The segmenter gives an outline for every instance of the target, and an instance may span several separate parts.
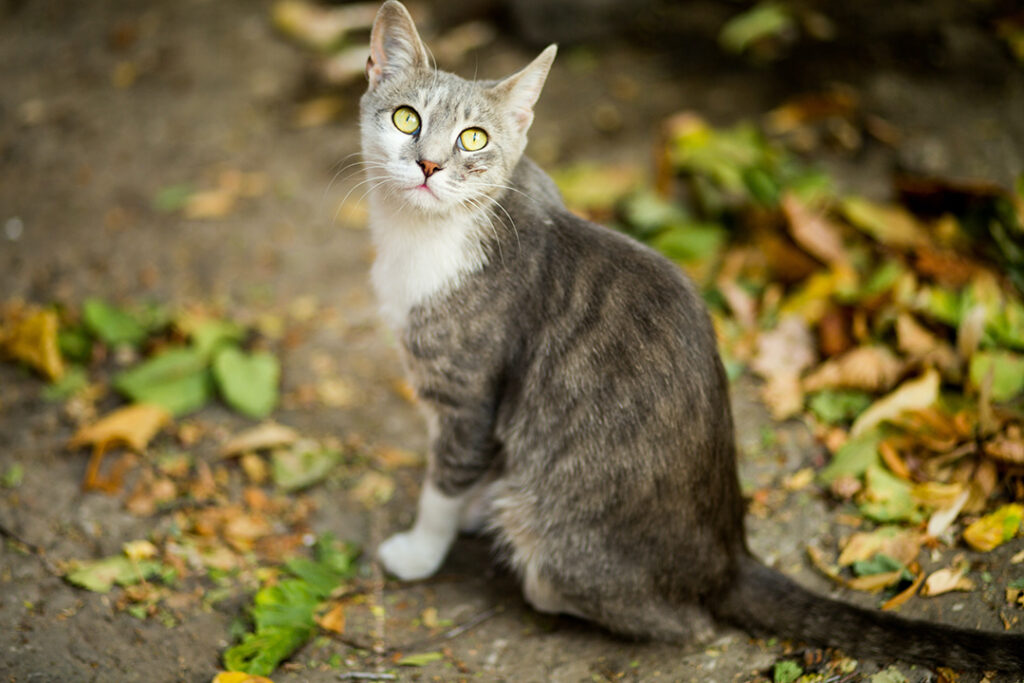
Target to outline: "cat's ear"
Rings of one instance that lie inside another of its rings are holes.
[[[528,65],[518,72],[501,81],[495,86],[495,90],[502,94],[520,129],[524,133],[529,127],[533,119],[533,107],[541,92],[549,71],[557,52],[557,46],[553,44],[548,46],[545,50]]]
[[[370,55],[367,60],[366,71],[370,90],[383,80],[398,73],[430,67],[429,54],[418,33],[412,18],[404,5],[396,0],[387,0],[379,10],[373,24],[370,41]]]

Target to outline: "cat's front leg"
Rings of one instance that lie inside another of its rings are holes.
[[[498,450],[491,435],[492,413],[486,409],[487,402],[476,401],[476,410],[442,410],[430,423],[432,435],[431,462],[421,490],[416,521],[410,530],[390,536],[378,549],[378,557],[390,573],[404,580],[420,579],[434,574],[443,561],[460,528],[467,521],[465,511],[476,491],[476,485],[484,483]]]
[[[461,513],[466,495],[445,496],[428,476],[424,481],[419,500],[417,517],[414,526],[408,531],[393,535],[379,546],[378,555],[388,572],[404,580],[413,580],[427,577],[435,573],[440,566],[457,534]]]

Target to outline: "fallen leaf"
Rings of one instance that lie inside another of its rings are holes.
[[[290,449],[275,451],[272,455],[272,475],[275,485],[286,491],[295,491],[313,485],[326,477],[329,473],[341,460],[341,451],[325,448],[319,444],[309,441],[298,441]]]
[[[848,265],[849,259],[841,237],[840,227],[831,221],[821,212],[812,210],[792,193],[786,192],[781,201],[781,207],[786,218],[790,234],[797,243],[808,252],[826,264]]]
[[[405,449],[393,447],[382,447],[373,452],[373,456],[374,460],[382,469],[391,470],[408,467],[415,467],[423,464],[424,460],[423,456],[416,452]]]
[[[856,577],[846,582],[847,586],[855,590],[874,593],[899,583],[904,577],[904,569],[865,575]]]
[[[244,672],[232,671],[230,672],[220,672],[213,678],[212,683],[274,683],[271,679],[262,676],[250,674]]]
[[[395,488],[395,482],[391,477],[371,470],[363,474],[351,492],[352,497],[368,508],[387,502],[393,495]]]
[[[344,633],[345,627],[345,609],[343,604],[337,604],[324,614],[316,619],[316,623],[325,630],[336,633]]]
[[[444,660],[444,655],[440,652],[428,652],[418,654],[405,656],[396,662],[399,666],[418,667],[427,665],[434,662]]]
[[[879,522],[905,521],[916,522],[921,518],[921,512],[911,493],[913,487],[905,481],[891,474],[885,469],[877,465],[870,465],[865,472],[865,486],[858,499],[859,508],[864,516]]]
[[[1024,356],[1005,350],[976,351],[970,358],[969,373],[971,384],[978,389],[987,376],[991,376],[991,398],[998,402],[1008,402],[1024,391]]]
[[[122,549],[126,557],[135,562],[151,559],[157,555],[158,550],[154,544],[146,540],[137,540],[124,543]]]
[[[936,571],[929,575],[921,592],[921,596],[934,596],[953,591],[973,591],[977,585],[965,576],[968,566],[965,562],[958,566],[945,568]]]
[[[301,0],[280,0],[274,4],[272,11],[272,20],[275,27],[288,36],[318,50],[328,50],[342,41],[348,33],[367,29],[372,25],[376,12],[379,7],[378,3],[360,2],[341,6],[325,7]]]
[[[903,208],[896,205],[880,205],[860,197],[847,197],[841,201],[840,208],[844,216],[851,224],[865,232],[882,244],[898,248],[927,246],[930,242],[927,233],[915,217]]]
[[[868,679],[868,683],[908,683],[908,679],[894,666],[890,666],[889,668],[874,674]]]
[[[820,472],[819,477],[822,482],[828,485],[845,476],[859,477],[865,473],[869,467],[879,462],[879,454],[878,450],[881,436],[877,430],[865,432],[848,440],[836,450],[830,463]]]
[[[949,528],[959,515],[970,496],[970,490],[964,489],[952,503],[945,507],[935,510],[929,519],[927,526],[927,535],[933,538],[938,538]]]
[[[751,363],[751,368],[767,381],[762,390],[762,396],[776,419],[784,419],[799,412],[803,406],[803,395],[799,379],[800,373],[816,361],[816,355],[813,337],[805,320],[801,316],[791,315],[782,319],[774,329],[763,333],[758,338],[756,354]]]
[[[254,451],[267,450],[278,447],[291,445],[297,441],[299,437],[298,433],[290,427],[271,421],[243,431],[231,437],[220,449],[220,454],[223,458]]]
[[[109,592],[115,584],[125,586],[134,584],[159,575],[163,567],[160,563],[151,561],[134,561],[123,555],[119,555],[93,561],[76,563],[76,567],[63,577],[70,583],[94,592],[103,593]]]
[[[895,384],[905,369],[905,365],[887,346],[874,345],[855,348],[835,358],[828,360],[803,380],[804,391],[812,392],[824,389],[851,389],[875,392],[888,390]]]
[[[90,332],[109,345],[129,344],[136,347],[149,335],[149,330],[138,317],[121,308],[109,304],[99,299],[91,298],[84,302],[82,310],[82,318],[85,325]]]
[[[96,450],[104,451],[114,445],[122,444],[139,453],[144,451],[152,439],[164,425],[170,422],[171,416],[167,410],[157,404],[137,403],[114,411],[93,424],[85,426],[78,430],[69,442],[69,447],[76,448],[92,444]]]
[[[983,448],[985,454],[991,458],[1007,463],[1019,465],[1024,464],[1024,435],[1019,425],[1010,425],[1003,433],[985,442]]]
[[[987,552],[1013,538],[1019,531],[1024,513],[1024,505],[1018,504],[1008,504],[972,523],[964,532],[964,540],[973,548],[978,551]]]
[[[797,471],[790,475],[786,476],[783,480],[783,487],[789,491],[798,491],[804,489],[813,482],[815,472],[813,468],[808,467]]]
[[[892,525],[887,525],[870,532],[858,532],[852,535],[844,548],[837,561],[840,567],[851,565],[856,562],[867,560],[880,553],[893,558],[902,564],[907,565],[917,558],[923,540],[919,532]]]
[[[833,425],[851,421],[871,405],[872,399],[869,393],[857,390],[835,390],[827,389],[810,394],[806,405],[818,419],[828,424]]]
[[[254,453],[244,453],[240,459],[240,464],[244,473],[249,481],[254,484],[259,485],[266,481],[269,476],[269,470],[263,457]]]
[[[895,596],[886,601],[880,608],[885,611],[896,609],[906,603],[909,599],[915,595],[925,579],[925,573],[919,569],[912,584]]]
[[[211,398],[211,385],[206,358],[193,348],[172,348],[138,365],[116,375],[112,383],[117,391],[137,402],[157,404],[163,407],[174,416],[180,416],[201,409]]]
[[[940,377],[936,369],[930,368],[919,377],[906,381],[895,390],[875,403],[857,418],[850,430],[851,436],[856,436],[864,433],[884,422],[895,418],[908,411],[925,409],[933,405],[938,398],[940,382]]]
[[[37,310],[16,321],[10,330],[0,337],[8,354],[38,371],[52,381],[59,380],[64,374],[65,369],[59,348],[58,339],[59,322],[56,313],[51,310]]]
[[[280,365],[276,357],[268,352],[259,351],[247,354],[236,347],[229,346],[218,352],[214,358],[212,369],[220,391],[226,402],[234,409],[250,417],[263,418],[272,411],[278,400],[278,386],[280,375]]]

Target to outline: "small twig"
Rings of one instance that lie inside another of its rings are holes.
[[[387,680],[385,681],[397,680],[397,676],[393,674],[385,673],[359,672],[348,672],[338,674],[339,680],[369,680],[373,681],[380,680]]]
[[[391,652],[395,652],[415,650],[421,649],[429,645],[433,645],[437,643],[457,638],[500,612],[502,608],[499,606],[484,611],[478,614],[464,622],[436,636],[415,641],[399,646],[395,646],[387,649]]]

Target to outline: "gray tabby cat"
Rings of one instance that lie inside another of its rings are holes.
[[[977,632],[915,622],[816,596],[756,560],[747,550],[726,377],[716,350],[716,339],[696,289],[675,266],[637,242],[569,214],[551,180],[523,154],[536,100],[556,54],[553,44],[520,72],[497,82],[468,81],[435,69],[405,7],[392,0],[382,5],[374,25],[367,68],[369,87],[361,102],[362,147],[370,182],[370,225],[377,253],[371,276],[384,317],[400,337],[404,363],[428,416],[431,451],[414,527],[383,542],[377,553],[389,572],[405,580],[427,577],[439,568],[459,530],[490,529],[520,578],[526,600],[540,612],[573,614],[629,636],[690,641],[708,636],[716,621],[869,654],[968,668],[1024,670],[1024,636]]]

